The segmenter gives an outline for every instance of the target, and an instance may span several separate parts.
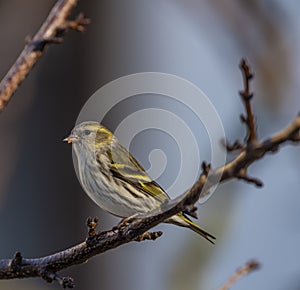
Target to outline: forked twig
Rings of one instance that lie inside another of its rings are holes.
[[[43,54],[47,46],[52,43],[62,43],[62,37],[70,28],[81,32],[84,31],[85,26],[90,23],[90,20],[84,17],[82,13],[72,22],[67,19],[73,9],[79,0],[59,0],[52,9],[41,27],[32,39],[27,41],[26,45],[17,59],[0,83],[0,113],[4,109],[19,86],[29,73],[38,60]]]

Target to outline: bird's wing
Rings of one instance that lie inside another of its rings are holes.
[[[133,186],[137,189],[162,202],[168,200],[169,198],[166,192],[154,181],[148,175],[145,170],[131,154],[122,146],[119,144],[116,146],[119,148],[115,148],[111,151],[107,151],[107,155],[110,162],[110,171],[113,176]],[[117,152],[118,154],[113,153]]]

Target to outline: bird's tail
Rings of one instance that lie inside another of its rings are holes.
[[[189,228],[203,237],[213,244],[215,244],[213,240],[217,239],[214,236],[207,232],[195,223],[192,221],[182,213],[180,213],[175,216],[172,217],[165,222],[169,223],[176,224],[176,225]]]

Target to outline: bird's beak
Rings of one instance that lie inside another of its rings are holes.
[[[67,138],[63,139],[63,141],[69,143],[67,144],[74,143],[76,141],[77,137],[77,136],[71,134],[71,136],[70,134]]]

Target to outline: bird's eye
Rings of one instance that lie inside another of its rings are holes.
[[[91,131],[89,130],[84,130],[84,135],[88,136],[89,134],[90,136]]]

